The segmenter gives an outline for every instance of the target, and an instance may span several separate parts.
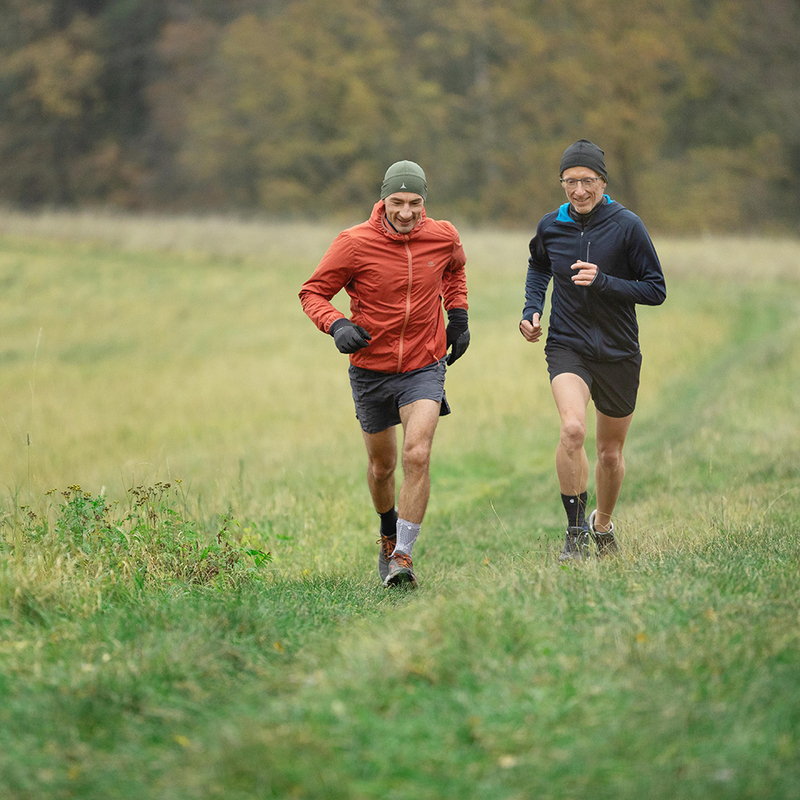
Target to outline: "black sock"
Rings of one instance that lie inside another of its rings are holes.
[[[579,495],[569,495],[561,494],[561,498],[567,515],[569,527],[578,527],[582,528],[586,526],[585,517],[585,511],[588,497],[586,490]]]
[[[396,539],[396,525],[398,517],[397,510],[393,508],[386,512],[379,513],[381,520],[381,535],[392,539]]]

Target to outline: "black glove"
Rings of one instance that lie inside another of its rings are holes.
[[[353,353],[367,346],[371,340],[371,336],[368,331],[345,318],[340,318],[333,322],[329,329],[329,333],[333,336],[336,346],[341,353]]]
[[[447,343],[447,347],[452,348],[450,353],[447,357],[446,363],[448,366],[452,364],[466,352],[470,342],[470,335],[468,327],[468,313],[466,309],[460,308],[453,308],[448,311],[448,324],[446,329]]]

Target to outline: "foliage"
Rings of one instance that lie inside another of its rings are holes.
[[[58,506],[36,511],[26,504],[19,507],[20,514],[4,519],[6,545],[0,548],[0,599],[9,605],[10,614],[46,618],[49,609],[67,612],[77,602],[101,608],[104,602],[127,602],[129,597],[174,583],[232,589],[246,581],[259,579],[261,567],[270,562],[273,556],[244,539],[236,519],[224,517],[218,521],[216,534],[208,537],[178,509],[178,489],[169,483],[158,482],[151,486],[137,486],[130,488],[128,508],[72,485],[62,492],[63,500]]]
[[[412,0],[326,0],[149,3],[142,0],[15,0],[5,5],[0,52],[0,199],[10,204],[108,204],[128,208],[260,211],[276,214],[363,216],[376,196],[383,170],[394,160],[412,157],[427,169],[438,215],[479,222],[529,223],[562,199],[554,176],[562,148],[578,137],[594,138],[607,152],[612,194],[661,231],[791,230],[800,208],[790,180],[800,167],[799,73],[800,14],[793,0],[754,5],[737,0],[539,0],[448,0],[433,5]]]

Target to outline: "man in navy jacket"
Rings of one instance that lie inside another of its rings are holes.
[[[554,281],[545,353],[552,391],[562,424],[556,454],[556,468],[568,524],[565,544],[559,560],[588,558],[590,535],[600,556],[618,552],[611,520],[625,474],[623,448],[635,406],[641,365],[635,304],[660,305],[666,298],[665,280],[655,248],[641,219],[606,195],[607,176],[603,150],[584,138],[567,147],[562,157],[559,176],[569,202],[542,218],[531,241],[524,310],[519,328],[526,341],[536,343],[542,335],[541,321],[548,284]],[[589,399],[595,404],[597,457],[595,474],[597,507],[586,520],[588,461],[584,446]]]

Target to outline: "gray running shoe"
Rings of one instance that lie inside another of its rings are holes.
[[[398,586],[404,586],[413,590],[417,585],[417,581],[413,571],[411,557],[407,554],[401,551],[397,551],[390,557],[388,568],[388,574],[384,581],[384,585],[386,588]]]
[[[615,540],[613,529],[613,523],[610,523],[610,529],[606,532],[599,532],[595,530],[594,523],[597,510],[593,510],[588,520],[589,530],[597,548],[597,556],[601,559],[609,555],[619,555],[619,548]]]
[[[378,570],[381,581],[385,581],[389,571],[389,562],[396,545],[396,537],[390,537],[381,535],[378,541],[379,545]]]
[[[571,560],[581,560],[589,558],[589,532],[587,528],[575,527],[569,527],[567,530],[564,548],[559,556],[559,561],[563,562]]]

